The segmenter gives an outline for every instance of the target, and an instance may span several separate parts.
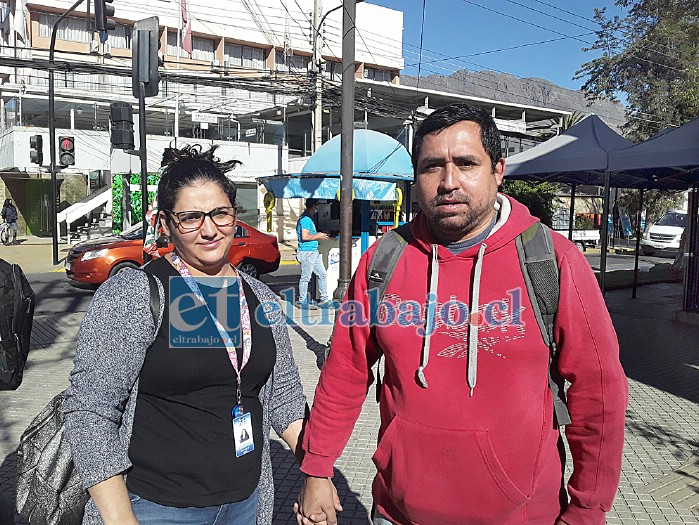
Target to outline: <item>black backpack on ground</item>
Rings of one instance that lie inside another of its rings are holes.
[[[538,221],[520,234],[515,241],[522,272],[535,317],[545,343],[549,349],[549,386],[553,395],[555,419],[558,425],[564,426],[571,422],[565,396],[565,381],[558,369],[558,350],[553,331],[555,316],[557,312],[560,286],[557,262],[555,256],[550,229]],[[368,290],[378,289],[378,299],[373,307],[377,306],[383,298],[392,274],[401,255],[412,237],[409,223],[385,233],[379,240],[368,269]],[[380,394],[381,379],[377,369],[377,402]],[[372,319],[376,318],[378,311],[370,313]]]
[[[0,258],[0,390],[15,390],[20,386],[29,351],[35,303],[34,293],[19,265],[8,263]]]

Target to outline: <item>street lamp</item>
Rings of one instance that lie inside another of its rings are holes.
[[[320,0],[314,0],[312,48],[313,51],[311,69],[311,73],[314,89],[313,112],[312,110],[313,120],[312,124],[313,130],[313,152],[317,151],[322,144],[322,87],[321,74],[322,46],[320,30],[328,15],[344,6],[342,4],[334,8],[329,10],[324,15],[320,16],[321,9]],[[365,0],[355,0],[355,4],[363,2]]]

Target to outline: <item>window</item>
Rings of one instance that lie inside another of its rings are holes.
[[[167,54],[170,56],[177,56],[178,46],[178,37],[177,30],[173,32],[168,32],[167,41]],[[190,57],[189,53],[180,47],[179,52],[180,57],[188,58]],[[181,40],[180,45],[181,47]]]
[[[275,70],[281,72],[304,73],[308,72],[310,61],[310,57],[297,55],[288,55],[281,51],[276,51],[275,56]]]
[[[380,82],[391,82],[392,76],[391,71],[383,70],[378,69],[369,67],[365,67],[364,72],[364,78]]]
[[[114,30],[108,32],[108,42],[112,48],[131,49],[132,30],[131,26],[117,24]]]
[[[56,36],[58,40],[62,40],[75,42],[88,43],[92,40],[92,32],[87,30],[87,19],[72,17],[66,17],[58,27]],[[50,38],[52,32],[53,26],[58,19],[59,15],[44,13],[39,13],[39,36],[46,38]]]
[[[342,81],[342,64],[339,62],[329,61],[325,63],[323,75],[329,78],[334,81]]]
[[[265,68],[265,49],[235,44],[226,44],[224,51],[224,60],[228,66],[237,67],[241,67],[261,70]]]
[[[194,37],[192,39],[192,59],[211,62],[215,59],[215,43],[213,40]]]

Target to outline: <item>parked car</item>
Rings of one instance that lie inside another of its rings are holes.
[[[687,224],[687,213],[683,211],[668,211],[655,223],[651,225],[641,240],[641,249],[645,255],[654,255],[654,254],[675,256],[680,246],[680,240],[685,228]]]
[[[65,261],[66,276],[74,282],[92,284],[100,284],[113,275],[126,268],[137,268],[143,264],[143,238],[142,225],[138,224],[126,230],[119,235],[112,235],[79,243],[72,247]],[[234,241],[227,258],[237,269],[255,277],[278,270],[281,257],[276,237],[261,232],[245,223],[238,221]],[[162,256],[175,248],[170,242],[166,245],[157,249]]]

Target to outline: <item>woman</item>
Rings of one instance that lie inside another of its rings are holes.
[[[158,188],[161,227],[174,245],[174,252],[147,264],[143,269],[155,275],[160,284],[160,327],[153,327],[149,304],[149,288],[146,275],[141,270],[128,270],[115,275],[98,289],[81,326],[66,407],[66,432],[78,471],[90,496],[83,524],[115,523],[151,525],[190,524],[272,523],[273,489],[268,438],[270,426],[297,452],[306,404],[285,324],[259,321],[258,308],[277,299],[267,286],[233,269],[227,258],[236,227],[236,186],[223,175],[240,162],[219,163],[213,155],[215,147],[208,151],[186,146],[181,150],[167,150],[163,160],[165,166]],[[223,346],[183,344],[170,337],[174,330],[194,341],[215,335],[236,340],[239,335],[226,329],[231,313],[241,319],[243,341]],[[227,314],[221,320],[220,304],[210,298],[225,285]],[[202,293],[208,306],[194,308],[185,295]],[[204,312],[196,322],[186,316]],[[252,439],[242,439],[244,430]],[[210,277],[220,278],[212,285]]]
[[[13,238],[12,242],[13,244],[16,240],[18,229],[17,225],[18,213],[16,208],[13,204],[11,198],[7,198],[4,202],[0,215],[3,221],[9,223],[13,231]]]

